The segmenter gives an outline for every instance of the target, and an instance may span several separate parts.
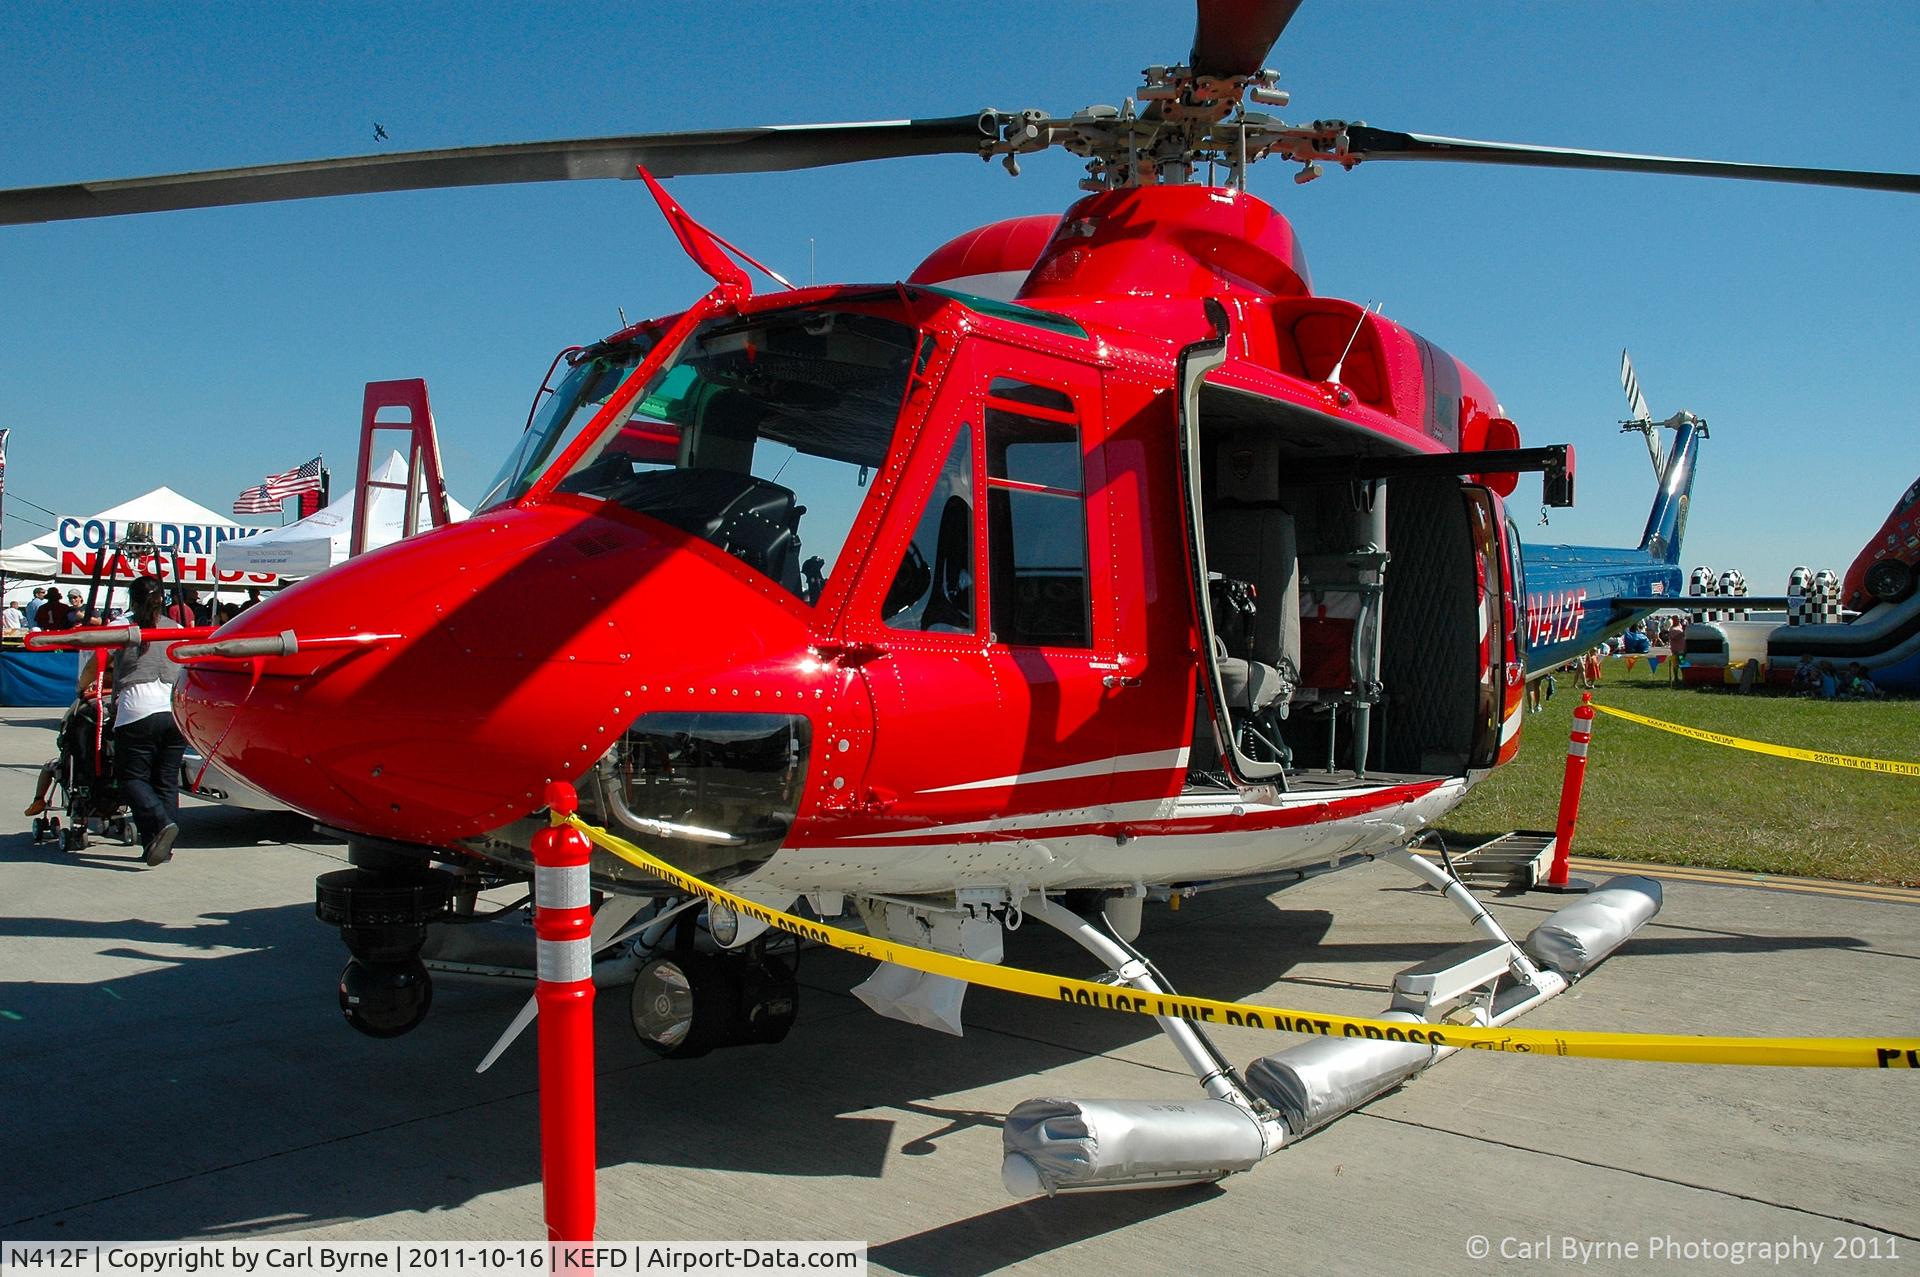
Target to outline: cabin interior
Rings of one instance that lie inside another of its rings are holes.
[[[1250,780],[1265,772],[1289,788],[1375,784],[1401,778],[1461,775],[1483,761],[1488,698],[1482,676],[1480,580],[1470,506],[1455,477],[1374,479],[1325,478],[1326,462],[1381,454],[1381,439],[1304,411],[1276,417],[1272,401],[1207,386],[1199,419],[1200,521],[1208,568],[1213,652],[1237,769]],[[1204,686],[1196,719],[1191,789],[1230,783]]]

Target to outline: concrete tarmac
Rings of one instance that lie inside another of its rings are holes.
[[[1197,1099],[1197,1086],[1150,1021],[972,990],[962,1040],[876,1018],[848,995],[870,964],[831,952],[803,956],[801,1018],[785,1044],[657,1061],[630,1034],[626,990],[602,990],[597,1003],[601,1237],[616,1239],[827,1239],[867,1241],[872,1271],[905,1274],[1508,1271],[1920,1271],[1920,1072],[1681,1066],[1464,1054],[1220,1186],[1014,1202],[999,1184],[1000,1118],[1022,1099],[1043,1096]],[[406,1038],[373,1042],[343,1024],[334,994],[344,946],[313,917],[313,877],[344,864],[343,850],[293,816],[190,806],[173,863],[147,870],[133,850],[103,845],[72,856],[33,842],[17,817],[0,849],[0,1239],[235,1239],[271,1233],[357,1239],[537,1239],[543,1236],[531,1033],[484,1076],[472,1069],[531,988],[441,977],[427,1023]],[[1524,1026],[1690,1033],[1903,1036],[1919,1030],[1920,910],[1911,904],[1674,879],[1662,914],[1590,978],[1521,1022]],[[1371,866],[1269,894],[1244,888],[1150,910],[1142,946],[1182,990],[1297,1007],[1372,1014],[1384,1007],[1393,973],[1469,936],[1454,910],[1390,866]],[[20,811],[52,742],[54,711],[0,710],[0,810]],[[1036,924],[1009,938],[1012,964],[1093,975],[1082,951]],[[1538,894],[1490,901],[1505,926],[1523,934],[1559,902]],[[1216,1036],[1240,1063],[1296,1040],[1234,1028]],[[1801,1249],[1763,1259],[1754,1245],[1799,1243]]]

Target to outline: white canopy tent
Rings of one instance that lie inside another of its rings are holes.
[[[155,524],[206,525],[221,527],[241,527],[235,521],[178,493],[169,487],[162,486],[140,496],[91,516],[91,520],[125,523],[143,521]]]
[[[88,581],[92,568],[71,562],[76,550],[90,553],[96,546],[84,538],[97,533],[105,537],[133,522],[150,523],[176,542],[167,549],[185,551],[181,557],[197,559],[210,550],[210,529],[243,529],[241,524],[164,486],[89,516],[60,516],[61,528],[0,551],[0,569],[6,574],[9,597],[23,596],[33,584],[53,580],[77,584]],[[188,528],[194,529],[192,547],[178,544]],[[26,588],[15,590],[16,577]],[[62,530],[68,534],[63,545]]]
[[[216,551],[216,564],[221,570],[277,574],[284,577],[308,577],[348,558],[356,508],[356,495],[350,491],[321,510],[294,523],[252,537],[221,542]],[[386,545],[403,538],[407,499],[408,464],[398,451],[393,452],[368,475],[371,481],[399,486],[373,488],[369,499],[368,550]],[[456,521],[466,518],[470,511],[448,497],[450,513]]]
[[[0,551],[0,571],[4,571],[7,577],[31,579],[38,583],[53,578],[57,569],[57,560],[49,550],[33,541]],[[45,539],[51,541],[51,534]]]

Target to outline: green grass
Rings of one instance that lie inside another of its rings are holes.
[[[1703,742],[1598,714],[1573,849],[1576,855],[1691,865],[1860,882],[1920,886],[1920,777],[1887,775],[1764,755]],[[1635,675],[1624,674],[1622,661],[1610,660],[1595,703],[1683,725],[1780,745],[1885,759],[1920,761],[1920,701],[1822,702],[1716,689],[1671,689],[1641,663]],[[1571,675],[1562,675],[1557,694],[1541,714],[1527,716],[1519,759],[1487,780],[1447,819],[1444,831],[1453,845],[1518,828],[1553,829],[1558,808],[1572,711],[1580,697]]]

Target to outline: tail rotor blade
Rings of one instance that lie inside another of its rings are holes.
[[[1621,366],[1621,380],[1623,389],[1626,393],[1630,417],[1634,420],[1642,422],[1651,422],[1651,415],[1635,374],[1628,352],[1623,348]]]
[[[1631,421],[1622,425],[1623,431],[1637,431],[1643,434],[1657,482],[1664,478],[1665,466],[1658,440],[1658,430],[1653,422],[1627,351],[1623,348],[1621,366],[1621,383],[1626,394]]]

